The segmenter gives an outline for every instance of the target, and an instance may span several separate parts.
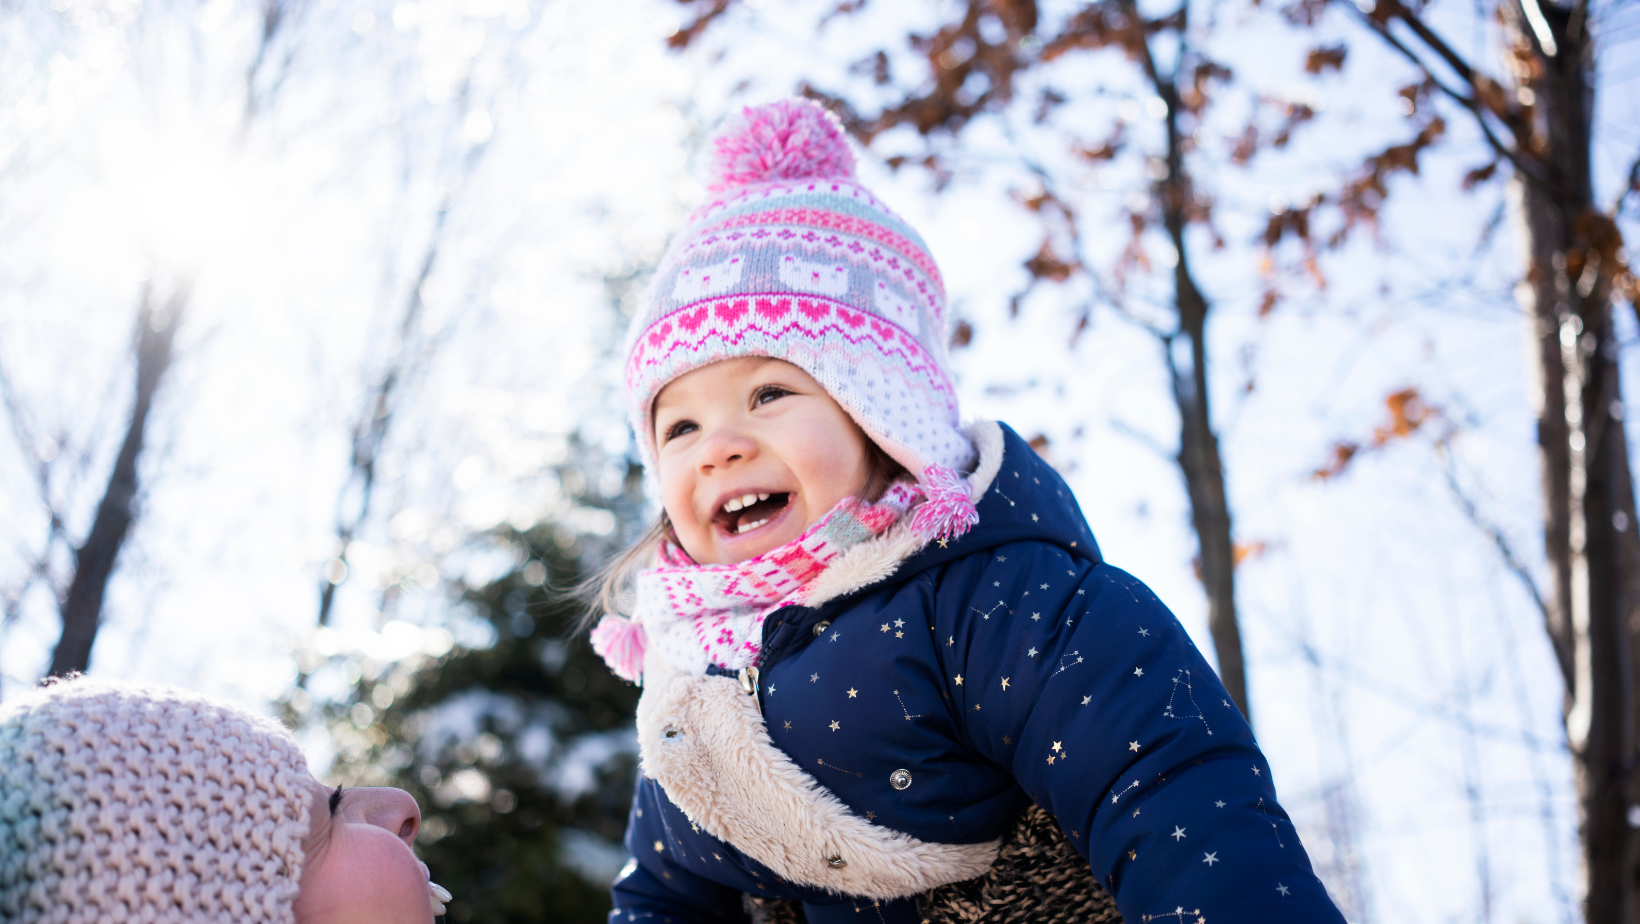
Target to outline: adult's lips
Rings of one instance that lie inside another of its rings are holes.
[[[428,877],[429,896],[432,912],[435,917],[442,916],[446,913],[446,904],[452,900],[452,895],[448,890],[430,880],[430,871],[425,863],[420,863],[422,870]]]

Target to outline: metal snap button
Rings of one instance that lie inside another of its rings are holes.
[[[820,637],[828,630],[831,625],[831,621],[822,621],[814,626],[813,633],[814,637]]]
[[[668,725],[663,730],[663,736],[668,739],[675,739],[681,737],[683,732],[675,726]]]
[[[847,865],[847,861],[843,859],[840,855],[833,855],[826,860],[829,867],[833,869],[844,869]]]
[[[890,776],[890,784],[894,789],[903,791],[911,785],[912,781],[912,776],[906,769],[896,769]]]

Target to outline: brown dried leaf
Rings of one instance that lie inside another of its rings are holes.
[[[1063,261],[1055,252],[1050,241],[1045,239],[1038,253],[1023,264],[1035,279],[1045,279],[1055,282],[1064,282],[1073,274],[1078,267],[1076,263]]]
[[[1285,121],[1270,140],[1269,145],[1277,149],[1283,149],[1289,142],[1292,134],[1296,127],[1314,118],[1315,110],[1308,105],[1295,103],[1286,105]]]
[[[1306,272],[1319,290],[1325,290],[1327,286],[1327,279],[1322,269],[1318,257],[1311,248],[1305,257],[1304,264]]]
[[[854,14],[864,8],[869,0],[840,0],[835,7],[821,18],[820,23],[823,26],[835,18]]]
[[[718,17],[724,14],[732,4],[733,0],[711,0],[703,11],[698,13],[693,21],[681,27],[665,39],[668,47],[675,51],[683,51]],[[693,5],[692,0],[680,0]]]
[[[1231,153],[1231,162],[1238,166],[1245,166],[1252,158],[1257,151],[1259,138],[1256,124],[1250,122],[1236,141]]]
[[[1209,103],[1209,91],[1213,83],[1227,83],[1232,79],[1233,73],[1229,68],[1214,62],[1206,61],[1195,65],[1192,82],[1181,95],[1181,105],[1185,110],[1194,113],[1199,112]]]
[[[1312,205],[1299,208],[1285,208],[1278,212],[1271,213],[1265,230],[1264,243],[1267,249],[1274,249],[1289,233],[1308,247],[1311,243],[1309,219]]]
[[[1494,176],[1501,162],[1500,160],[1494,160],[1489,164],[1469,171],[1464,175],[1461,185],[1464,191],[1471,191],[1477,186],[1485,182]]]
[[[1509,94],[1502,85],[1484,74],[1477,73],[1474,80],[1475,96],[1482,106],[1496,115],[1508,121],[1511,114],[1511,107]]]
[[[1505,54],[1505,62],[1518,84],[1529,84],[1540,80],[1545,73],[1543,60],[1533,48],[1529,39],[1521,34],[1520,40],[1511,46]]]
[[[1326,480],[1342,475],[1361,448],[1358,444],[1347,441],[1340,441],[1334,443],[1330,450],[1330,458],[1326,464],[1312,472],[1312,477],[1318,480]]]
[[[1318,23],[1325,11],[1329,0],[1298,0],[1281,8],[1280,13],[1287,21],[1297,26],[1310,27]]]
[[[1060,33],[1045,42],[1040,58],[1044,62],[1053,60],[1071,51],[1096,49],[1114,46],[1123,48],[1131,59],[1137,60],[1143,53],[1147,25],[1142,21],[1135,21],[1113,4],[1094,3],[1086,6],[1069,20]]]
[[[884,50],[878,50],[871,56],[855,63],[848,68],[851,74],[870,75],[875,85],[884,86],[891,82],[892,78],[890,66],[890,59]]]
[[[1067,101],[1067,96],[1051,88],[1044,88],[1041,93],[1033,118],[1034,124],[1042,124],[1047,121],[1053,110]]]
[[[1438,414],[1437,410],[1425,404],[1417,388],[1409,388],[1389,395],[1385,402],[1390,414],[1388,425],[1375,428],[1372,443],[1377,448],[1393,439],[1406,437],[1417,431],[1424,423]]]
[[[1127,125],[1119,122],[1110,135],[1095,147],[1091,147],[1078,143],[1072,149],[1075,154],[1085,160],[1093,162],[1104,162],[1112,159],[1123,149]]]
[[[1336,71],[1341,71],[1348,49],[1342,44],[1337,45],[1316,47],[1308,52],[1304,66],[1305,71],[1313,75],[1318,75],[1329,69]]]
[[[1616,267],[1621,265],[1624,239],[1620,229],[1614,220],[1604,213],[1593,209],[1587,209],[1573,221],[1574,238],[1588,248],[1600,254],[1603,264]]]
[[[1260,319],[1267,317],[1275,308],[1281,298],[1280,293],[1272,287],[1266,290],[1261,299],[1257,314]]]
[[[1232,550],[1232,567],[1239,566],[1243,561],[1255,560],[1263,555],[1268,549],[1268,544],[1262,541],[1254,541],[1243,543],[1234,543]]]
[[[987,5],[990,11],[997,16],[1007,30],[1012,39],[1034,32],[1038,24],[1039,16],[1038,6],[1035,0],[988,0]]]
[[[1094,162],[1104,162],[1112,159],[1120,152],[1120,146],[1108,140],[1095,147],[1091,148],[1084,145],[1078,144],[1073,147],[1073,152],[1082,159]]]

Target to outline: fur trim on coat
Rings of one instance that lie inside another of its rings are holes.
[[[900,898],[982,875],[997,857],[1001,840],[972,844],[934,844],[869,822],[858,816],[772,743],[753,699],[730,677],[688,675],[651,649],[644,661],[644,691],[636,713],[643,773],[662,785],[669,799],[706,832],[746,853],[789,881],[838,893],[876,899]],[[911,529],[908,517],[881,536],[855,547],[831,564],[815,584],[806,605],[815,605],[882,581],[927,543]],[[969,478],[972,499],[983,498],[1000,466],[1004,438],[997,422],[979,422],[965,431],[980,453],[976,472]]]

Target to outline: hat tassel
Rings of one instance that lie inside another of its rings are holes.
[[[590,633],[590,640],[594,650],[617,676],[635,683],[640,682],[647,637],[642,625],[617,615],[611,614],[605,616]]]
[[[916,508],[911,527],[927,541],[956,539],[965,533],[979,522],[979,515],[971,498],[968,482],[954,471],[939,465],[929,465],[924,469],[922,481],[914,487],[926,500]]]

